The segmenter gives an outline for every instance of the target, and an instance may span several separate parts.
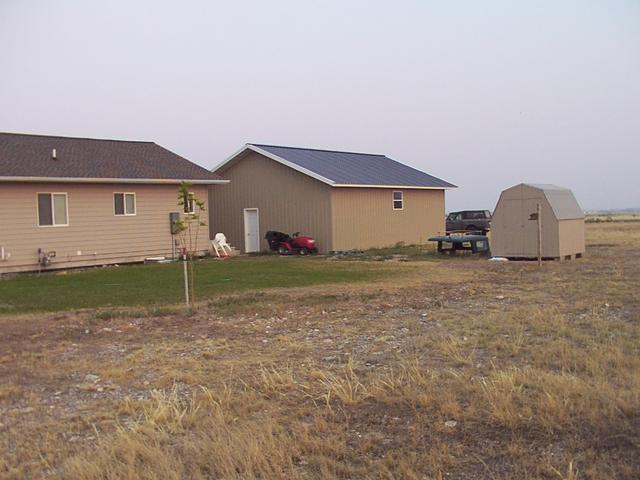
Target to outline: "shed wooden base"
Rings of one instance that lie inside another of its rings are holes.
[[[559,257],[543,257],[542,260],[545,261],[557,261],[562,262],[572,260],[579,259],[583,257],[584,253],[579,253],[575,254],[567,255]],[[537,257],[511,257],[507,256],[506,258],[512,261],[537,261]]]
[[[562,262],[563,261],[575,260],[583,257],[583,253],[575,253],[577,254],[572,254],[563,256],[556,259]]]

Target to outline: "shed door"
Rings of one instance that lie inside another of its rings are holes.
[[[523,234],[524,242],[523,255],[527,257],[537,257],[538,247],[538,222],[534,218],[537,211],[537,205],[540,203],[543,208],[542,213],[542,228],[545,229],[544,214],[544,206],[540,198],[525,198],[523,201]]]
[[[524,255],[524,237],[523,210],[523,204],[520,199],[510,200],[504,200],[501,206],[501,213],[503,217],[502,224],[502,230],[501,234],[505,256],[520,256]]]
[[[259,212],[257,208],[248,208],[244,210],[244,220],[245,242],[245,252],[249,253],[252,252],[260,252],[259,219]]]

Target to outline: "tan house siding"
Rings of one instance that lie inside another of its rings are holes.
[[[331,187],[298,172],[253,152],[218,173],[231,182],[226,186],[209,188],[211,236],[220,231],[224,233],[232,245],[245,252],[244,208],[259,208],[260,243],[262,251],[269,247],[263,237],[267,230],[276,230],[288,233],[299,231],[314,237],[321,252],[331,251]]]
[[[10,256],[9,261],[0,261],[0,273],[16,271],[38,270],[38,249],[57,252],[50,268],[60,268],[140,261],[149,256],[170,256],[172,252],[172,239],[169,223],[169,213],[179,211],[177,203],[178,185],[89,184],[32,183],[0,183],[0,244]],[[68,226],[39,227],[37,215],[37,192],[67,192],[68,212]],[[112,195],[116,192],[132,192],[136,194],[136,216],[114,216],[114,200]],[[207,200],[207,186],[193,185],[192,190],[200,199]],[[199,245],[201,250],[209,249],[208,228],[204,227]]]
[[[333,250],[361,249],[389,246],[401,242],[409,244],[423,244],[431,236],[445,232],[445,201],[444,190],[426,190],[354,187],[332,188]],[[393,191],[403,191],[403,210],[393,210]]]

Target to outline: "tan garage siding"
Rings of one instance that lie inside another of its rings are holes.
[[[320,251],[325,252],[331,249],[331,202],[330,187],[290,168],[279,164],[256,153],[252,153],[218,173],[231,183],[227,185],[209,189],[211,236],[220,231],[226,235],[231,244],[242,251],[245,251],[244,208],[258,208],[261,244],[261,250],[269,248],[264,238],[266,231],[275,230],[291,233],[297,231],[313,236],[318,243]]]
[[[0,261],[0,272],[37,270],[38,248],[48,251],[57,251],[51,267],[58,268],[138,261],[150,256],[170,256],[172,252],[172,238],[169,225],[169,212],[180,211],[177,202],[178,185],[90,184],[6,183],[0,185],[0,243],[11,256],[8,261]],[[37,216],[37,192],[67,192],[69,226],[39,227]],[[113,192],[134,192],[136,196],[136,216],[114,216]],[[207,200],[207,186],[193,186],[192,190],[200,199]],[[208,227],[203,227],[199,248],[208,249]]]
[[[424,190],[354,187],[341,187],[332,189],[333,233],[333,250],[362,249],[389,246],[401,242],[409,244],[421,244],[426,242],[428,237],[445,232],[444,205],[444,190]],[[393,191],[403,191],[403,210],[393,210]]]

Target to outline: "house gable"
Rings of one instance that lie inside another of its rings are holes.
[[[323,251],[329,250],[331,243],[331,187],[324,183],[270,159],[257,152],[250,150],[239,160],[229,164],[221,171],[230,181],[229,185],[222,188],[213,187],[209,189],[211,236],[221,231],[237,248],[244,249],[245,236],[243,210],[258,208],[261,248],[266,250],[267,244],[263,237],[269,229],[289,233],[300,232],[313,235]]]

